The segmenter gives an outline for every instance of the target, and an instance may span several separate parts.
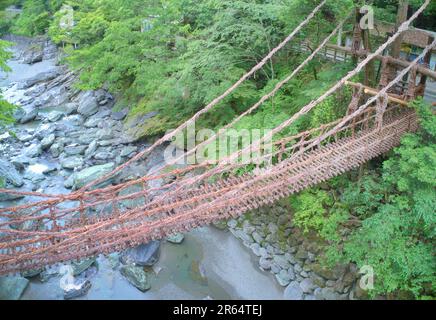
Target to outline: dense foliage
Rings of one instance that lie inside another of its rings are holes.
[[[164,1],[88,0],[50,1],[24,0],[22,13],[11,29],[17,33],[32,35],[47,29],[51,38],[69,53],[68,62],[81,72],[80,88],[92,89],[104,86],[119,95],[117,108],[130,107],[130,118],[151,112],[159,112],[155,119],[144,124],[139,133],[140,137],[160,134],[179,124],[220,94],[255,64],[309,13],[318,2],[313,0],[231,1],[201,0]],[[299,56],[283,52],[273,62],[258,73],[211,113],[202,119],[200,125],[211,127],[221,126],[255,102],[263,92],[269,89],[302,60]],[[299,36],[315,42],[319,41],[334,27],[337,20],[352,7],[352,0],[332,1]],[[253,122],[261,121],[272,126],[291,114],[300,106],[289,98],[289,91],[297,92],[301,82],[295,81],[270,103],[265,104],[265,113],[257,115]],[[311,79],[323,66],[319,62],[308,67],[306,78]],[[68,26],[62,24],[68,13],[68,7],[61,7],[62,3],[72,8],[74,25]],[[243,126],[254,126],[249,119]],[[275,111],[271,122],[271,108]]]
[[[3,99],[0,90],[0,129],[5,125],[14,122],[13,114],[15,107]],[[0,71],[9,71],[9,68],[6,63],[7,59],[11,58],[11,53],[7,49],[11,44],[8,42],[0,40]]]
[[[436,280],[435,272],[436,262],[433,254],[436,232],[436,177],[434,168],[436,167],[436,116],[432,114],[430,106],[419,100],[413,103],[421,118],[421,130],[417,133],[404,136],[402,143],[380,167],[375,162],[362,178],[356,179],[349,175],[335,179],[324,189],[315,188],[305,191],[290,200],[295,210],[295,223],[307,231],[315,229],[329,244],[326,258],[332,262],[355,262],[360,267],[367,265],[373,266],[376,275],[375,288],[371,295],[390,293],[395,294],[410,293],[417,297],[434,295]]]

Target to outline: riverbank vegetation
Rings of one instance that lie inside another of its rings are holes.
[[[140,136],[147,137],[160,135],[183,122],[224,91],[257,63],[309,14],[318,2],[311,0],[229,1],[199,0],[162,1],[146,0],[92,0],[50,1],[25,0],[14,2],[22,8],[22,13],[14,19],[2,19],[0,31],[32,36],[47,33],[66,53],[65,61],[80,74],[79,89],[107,88],[117,96],[117,109],[130,109],[128,121],[153,113],[154,118],[136,128]],[[401,146],[385,157],[373,161],[356,172],[350,172],[323,185],[292,196],[290,200],[295,213],[295,223],[305,231],[318,233],[326,242],[325,263],[356,263],[358,267],[371,265],[376,274],[375,289],[370,292],[371,297],[382,295],[393,297],[434,298],[436,282],[434,248],[435,239],[436,185],[436,120],[430,106],[418,99],[413,104],[421,119],[421,131],[404,136]],[[354,66],[352,62],[333,64],[317,58],[271,100],[238,124],[238,128],[272,128],[291,116],[303,106],[320,95]],[[237,115],[246,110],[304,60],[307,55],[287,46],[268,64],[200,121],[198,127],[218,128],[228,123]],[[304,40],[315,46],[327,36],[354,5],[352,0],[331,1],[297,37],[294,44]],[[343,90],[327,100],[285,132],[296,132],[331,121],[344,114],[350,97],[350,90]],[[396,15],[396,1],[378,0],[373,2],[378,19],[394,23]],[[435,27],[436,3],[433,3],[419,24],[422,29]],[[10,120],[11,107],[0,101],[0,122]],[[73,11],[73,25],[61,24],[70,7]],[[344,34],[352,32],[352,20],[344,26]],[[0,44],[0,63],[6,59]],[[410,1],[412,9],[422,1]],[[375,43],[381,39],[371,39]]]

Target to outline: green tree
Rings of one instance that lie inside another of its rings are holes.
[[[11,104],[4,100],[0,91],[0,129],[6,125],[11,123],[14,121],[13,114],[15,110],[15,106],[11,105]],[[12,57],[11,53],[6,49],[12,44],[2,40],[0,40],[0,70],[6,71],[10,71],[10,69],[6,63],[7,60]]]

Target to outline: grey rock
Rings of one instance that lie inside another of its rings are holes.
[[[56,124],[50,123],[45,123],[41,125],[36,129],[35,134],[37,136],[41,139],[51,134],[56,131]]]
[[[5,276],[0,278],[0,300],[19,300],[27,287],[29,283],[29,280],[23,277],[17,276]]]
[[[151,287],[149,282],[148,275],[144,270],[142,267],[140,267],[132,265],[126,265],[128,266],[123,266],[120,270],[121,274],[133,285],[141,291],[144,292],[150,289]]]
[[[113,130],[110,128],[106,128],[99,130],[97,133],[97,138],[101,140],[108,140],[113,138]]]
[[[22,276],[26,278],[33,278],[39,275],[40,275],[43,270],[41,269],[33,269],[35,270],[30,270],[23,272],[22,272],[21,276]]]
[[[0,159],[0,176],[2,177],[8,182],[17,187],[21,187],[24,183],[22,178],[13,165],[10,163]]]
[[[93,166],[85,169],[81,171],[74,174],[74,188],[77,189],[81,188],[93,181],[110,172],[114,169],[115,165],[114,163],[106,163],[108,164]],[[114,177],[111,178],[94,187],[101,187],[109,185],[113,181]]]
[[[274,275],[275,274],[279,273],[282,269],[277,264],[273,263],[272,263],[271,267],[271,271]]]
[[[48,282],[51,278],[56,276],[58,275],[58,271],[53,269],[49,269],[42,271],[39,275],[39,280],[43,283],[44,283]]]
[[[313,291],[316,287],[313,283],[311,279],[310,278],[306,278],[300,283],[300,287],[304,293],[312,293]]]
[[[69,158],[65,158],[60,161],[62,167],[66,169],[73,169],[78,168],[82,166],[84,162],[82,158],[80,157],[67,157]]]
[[[268,225],[268,231],[272,234],[276,234],[278,232],[278,228],[276,224],[272,222],[271,221]]]
[[[30,110],[32,111],[25,112],[23,116],[21,118],[19,122],[22,124],[25,124],[32,121],[37,117],[38,113],[39,112],[35,109]]]
[[[21,195],[17,195],[6,193],[0,192],[0,201],[11,201],[21,199],[25,197]]]
[[[47,119],[51,122],[55,122],[59,120],[63,117],[63,113],[58,111],[54,111],[50,112],[47,116]]]
[[[98,127],[98,126],[101,122],[102,120],[100,118],[96,118],[92,117],[94,118],[89,118],[84,124],[85,127],[88,128],[94,128]]]
[[[31,141],[33,139],[33,135],[28,133],[29,132],[21,132],[16,134],[17,138],[19,141],[24,143],[27,142]]]
[[[92,286],[90,281],[88,280],[86,280],[86,281],[82,283],[78,289],[72,289],[68,291],[64,291],[64,298],[65,300],[69,300],[81,297],[87,294],[91,287]]]
[[[81,115],[77,114],[73,114],[75,115],[70,115],[66,117],[64,117],[63,121],[67,123],[71,123],[74,126],[81,126],[83,124],[84,120],[84,119]]]
[[[275,275],[276,279],[278,282],[282,287],[286,287],[291,281],[292,280],[287,271],[282,269],[280,272]]]
[[[287,259],[286,259],[284,255],[274,255],[273,257],[273,261],[279,266],[283,269],[289,269],[290,265],[291,266]]]
[[[220,221],[214,222],[212,225],[216,228],[220,230],[226,230],[227,228],[227,223],[225,221],[221,220]]]
[[[25,112],[22,108],[18,108],[14,111],[13,116],[17,123],[19,123],[22,117],[24,116]]]
[[[45,150],[51,147],[55,141],[56,137],[55,134],[50,134],[41,141],[41,146],[42,150]]]
[[[296,277],[293,267],[290,267],[287,272],[289,279],[292,281],[296,279]]]
[[[232,219],[231,219],[227,222],[227,226],[230,228],[234,228],[232,229],[236,228],[236,227],[238,223],[236,220]]]
[[[32,47],[24,52],[22,58],[22,62],[25,64],[32,64],[43,61],[43,56],[44,56],[42,48],[38,46],[39,47]]]
[[[40,156],[42,152],[42,150],[41,145],[37,144],[33,144],[23,150],[23,155],[24,155],[30,158],[34,158]]]
[[[68,177],[68,178],[64,183],[64,187],[69,189],[73,188],[74,184],[75,174],[73,174]]]
[[[95,140],[91,142],[85,151],[85,156],[86,158],[90,158],[96,151],[98,146],[98,144],[96,140]]]
[[[79,275],[85,271],[97,262],[95,258],[88,258],[77,262],[73,262],[71,265],[73,269],[73,275],[75,276]]]
[[[260,267],[264,270],[270,270],[272,265],[272,261],[269,259],[262,257],[261,257],[259,261],[259,263]]]
[[[23,170],[27,164],[28,165],[32,160],[32,159],[23,155],[21,155],[11,158],[11,163],[19,170]]]
[[[106,256],[107,259],[111,268],[112,269],[114,270],[118,268],[120,264],[119,258],[119,254],[117,253],[112,253]]]
[[[102,89],[101,89],[94,91],[94,94],[96,98],[97,102],[101,103],[102,102],[106,100],[111,100],[113,99],[111,95],[106,91]]]
[[[178,244],[182,243],[184,239],[184,235],[180,233],[178,233],[167,237],[167,241],[174,244]]]
[[[255,227],[248,225],[244,225],[243,228],[243,232],[247,234],[248,235],[250,235],[256,230]]]
[[[25,179],[30,180],[34,183],[36,184],[40,182],[45,180],[45,176],[41,173],[37,173],[29,170],[28,172],[27,170],[24,176]]]
[[[71,115],[77,113],[78,108],[78,104],[76,103],[67,103],[65,106],[65,111],[67,115]]]
[[[253,239],[250,235],[245,233],[244,231],[240,230],[236,230],[234,233],[235,236],[240,239],[244,242],[245,242],[249,244],[253,243]]]
[[[260,251],[260,245],[258,243],[254,243],[250,245],[250,248],[255,255],[259,257],[261,256]]]
[[[82,96],[79,102],[79,106],[77,110],[77,112],[85,117],[88,117],[93,115],[97,113],[98,111],[98,103],[92,91],[89,91],[82,95]]]
[[[6,133],[0,134],[0,142],[4,143],[6,141],[10,138],[11,138],[11,134],[8,132],[4,132]]]
[[[256,231],[252,233],[252,238],[253,236],[254,241],[260,244],[264,241],[263,237],[257,232]]]
[[[307,272],[303,270],[303,271],[300,272],[300,274],[303,278],[307,278],[309,276]]]
[[[288,300],[302,300],[304,296],[304,294],[300,287],[298,282],[296,281],[292,281],[286,288],[284,294],[284,298]]]
[[[294,270],[296,273],[300,273],[302,271],[302,267],[298,264],[295,264],[294,266]]]
[[[128,146],[124,148],[123,148],[120,153],[120,155],[121,157],[125,157],[129,156],[137,151],[137,147],[135,146]]]
[[[267,251],[265,248],[261,247],[260,248],[259,250],[260,256],[267,258],[270,258],[271,256]]]
[[[114,112],[111,114],[111,118],[115,120],[120,121],[124,119],[127,115],[128,113],[128,109],[126,108],[127,109],[123,109],[123,110],[118,112]]]
[[[294,257],[294,256],[288,253],[285,253],[285,256],[288,261],[293,265],[294,265],[298,262],[297,261]]]
[[[123,264],[132,264],[140,266],[152,266],[158,261],[160,253],[160,241],[152,241],[148,243],[140,245],[134,248],[129,249],[122,254],[120,259]]]
[[[74,145],[69,145],[64,147],[64,152],[69,156],[79,155],[84,154],[87,147],[82,145],[72,144]]]
[[[62,153],[64,149],[63,144],[59,143],[55,143],[51,145],[50,150],[51,153],[54,158],[55,158],[59,157],[61,153]]]
[[[110,152],[104,151],[100,151],[102,152],[98,152],[94,155],[94,159],[99,160],[105,160],[112,159],[114,158],[114,154]]]
[[[47,71],[45,71],[37,74],[23,81],[18,85],[18,89],[26,89],[31,87],[42,82],[46,82],[52,80],[58,76],[59,75],[59,71],[55,69]]]

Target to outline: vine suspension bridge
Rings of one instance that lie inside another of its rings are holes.
[[[382,55],[426,8],[431,0],[426,0],[419,10],[399,27],[397,31],[374,52],[354,52],[360,59],[356,67],[317,99],[302,108],[294,115],[272,130],[272,136],[277,135],[342,87],[351,86],[353,93],[346,115],[341,119],[301,133],[274,140],[272,151],[263,153],[261,157],[273,161],[263,162],[253,171],[240,175],[235,174],[236,169],[247,166],[234,160],[245,154],[250,154],[253,147],[261,145],[265,137],[214,164],[206,162],[174,170],[170,167],[179,160],[190,155],[203,146],[216,140],[220,135],[215,135],[166,165],[160,172],[116,185],[96,189],[101,184],[179,133],[203,114],[210,110],[259,70],[303,28],[326,5],[324,0],[314,10],[279,46],[274,49],[257,65],[225,92],[196,114],[192,118],[116,169],[79,190],[66,195],[54,195],[1,189],[0,193],[37,197],[40,201],[0,209],[0,275],[42,268],[49,265],[122,250],[156,239],[239,215],[277,200],[355,168],[397,146],[405,133],[416,131],[419,127],[415,112],[407,106],[409,101],[423,94],[426,76],[436,78],[435,72],[418,63],[427,60],[436,45],[436,40],[432,40],[419,57],[409,62]],[[299,73],[327,44],[343,25],[345,19],[332,32],[290,75],[278,83],[274,89],[224,128],[230,128],[246,115],[254,111]],[[374,59],[381,60],[382,71],[379,88],[374,89],[350,81]],[[164,181],[161,187],[149,187],[152,180]],[[406,88],[397,86],[406,76],[409,80]],[[421,78],[417,85],[418,74]]]

